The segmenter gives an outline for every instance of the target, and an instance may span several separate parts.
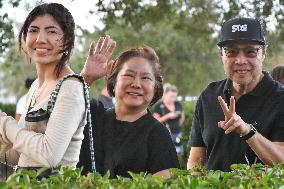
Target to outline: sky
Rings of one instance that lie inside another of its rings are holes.
[[[102,22],[100,22],[100,17],[94,14],[93,15],[89,13],[89,10],[95,8],[96,0],[72,0],[74,1],[68,0],[45,0],[43,1],[47,3],[51,2],[55,2],[59,3],[63,5],[70,11],[74,18],[76,24],[81,26],[83,29],[87,29],[92,32],[94,32],[94,26],[99,27],[97,28],[102,28],[103,26]],[[13,19],[14,20],[19,23],[23,23],[28,13],[25,6],[27,3],[31,5],[31,9],[35,7],[36,3],[40,2],[37,0],[22,0],[20,3],[19,7],[15,8],[14,8],[10,5],[5,4],[2,10],[6,10],[8,13],[9,18]],[[1,9],[0,12],[1,14]]]

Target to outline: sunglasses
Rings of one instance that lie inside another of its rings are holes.
[[[262,47],[247,47],[243,48],[231,47],[223,47],[224,51],[226,56],[230,58],[235,57],[237,57],[240,51],[242,51],[247,58],[255,58],[258,54],[258,53],[261,48]]]

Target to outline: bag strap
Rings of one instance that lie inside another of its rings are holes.
[[[110,108],[106,110],[104,114],[104,127],[103,135],[106,140],[104,142],[104,171],[109,171],[110,172],[110,176],[111,178],[114,177],[114,166],[113,147],[114,130],[115,120],[115,110],[114,108]],[[106,172],[104,172],[105,175]]]
[[[83,83],[83,88],[85,103],[85,105],[87,113],[87,122],[86,126],[90,129],[89,130],[90,147],[92,166],[92,171],[95,172],[96,172],[95,159],[94,153],[95,145],[94,147],[94,142],[92,134],[92,125],[90,109],[90,100],[88,87],[84,80],[82,76],[75,74],[69,74],[60,79],[52,93],[49,99],[47,107],[47,111],[49,115],[52,113],[56,100],[62,84],[67,78],[74,77],[78,79],[79,81]]]
[[[165,111],[166,107],[162,101],[161,102],[161,103],[159,107],[160,107],[162,115],[161,116],[167,115],[166,114],[166,109]],[[170,133],[171,135],[172,137],[172,135],[168,121],[165,121],[164,124]]]

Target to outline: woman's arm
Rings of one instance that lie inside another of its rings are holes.
[[[185,115],[184,111],[182,111],[181,116],[179,120],[180,127],[181,126],[182,126],[185,120]]]
[[[203,165],[204,164],[205,156],[205,152],[206,148],[204,147],[191,147],[190,153],[188,159],[187,165],[187,169],[191,169],[199,165]]]
[[[85,102],[83,94],[83,86],[81,82],[65,80],[62,85],[53,110],[48,121],[46,130],[44,134],[34,132],[18,126],[16,120],[11,120],[5,124],[2,131],[0,131],[5,137],[5,139],[13,143],[13,148],[17,151],[26,155],[44,166],[54,166],[58,165],[67,149],[74,134],[77,130],[80,124],[85,118]],[[83,139],[83,132],[75,139],[79,141]],[[80,141],[78,147],[80,150]],[[79,151],[78,156],[79,158]]]
[[[159,122],[163,123],[171,119],[175,119],[177,116],[175,112],[170,112],[162,116],[159,114],[155,112],[153,113],[153,117],[157,119]]]
[[[116,47],[116,42],[111,39],[109,35],[105,37],[100,37],[97,43],[94,40],[91,44],[87,58],[83,68],[81,72],[81,74],[84,78],[89,87],[91,87],[92,83],[96,80],[106,75],[110,67],[113,62],[111,59],[111,57]]]

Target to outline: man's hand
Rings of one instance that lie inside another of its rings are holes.
[[[81,72],[81,76],[82,75],[89,86],[96,80],[106,75],[108,70],[113,62],[114,61],[110,59],[116,47],[116,42],[112,40],[111,40],[110,36],[107,35],[106,37],[100,37],[97,43],[94,40],[91,44],[87,58],[84,66]]]
[[[233,96],[231,96],[230,101],[230,105],[229,109],[226,103],[222,98],[221,96],[218,96],[218,100],[223,111],[225,118],[225,120],[223,121],[218,122],[218,127],[223,129],[225,132],[225,134],[228,134],[232,132],[235,132],[243,136],[247,134],[250,130],[250,128],[249,124],[245,123],[240,116],[236,114],[235,109],[235,100]]]

